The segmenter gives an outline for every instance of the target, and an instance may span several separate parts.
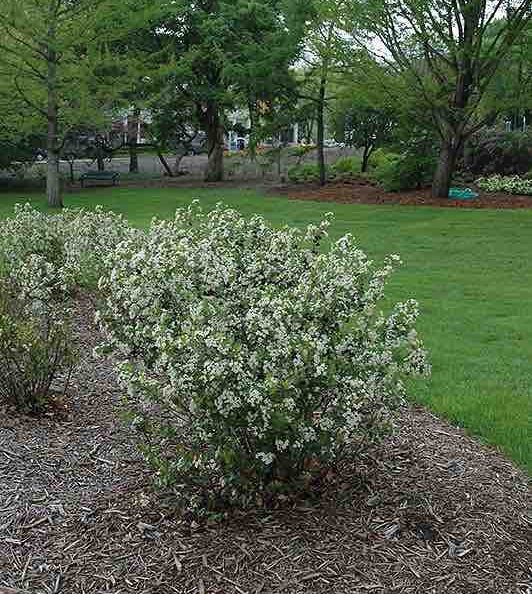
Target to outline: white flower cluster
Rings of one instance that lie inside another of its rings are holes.
[[[61,368],[72,365],[69,322],[72,312],[69,301],[72,290],[81,285],[96,286],[98,278],[104,271],[102,254],[113,249],[123,238],[134,233],[120,217],[99,209],[94,212],[68,210],[56,215],[48,215],[40,212],[27,205],[17,205],[13,216],[0,223],[0,356],[2,363],[0,378],[0,400],[8,400],[23,408],[32,409],[43,399],[53,378]]]
[[[480,188],[488,192],[502,192],[520,195],[528,195],[532,196],[532,180],[522,178],[517,175],[509,176],[494,175],[489,177],[482,177],[477,180],[476,183]]]
[[[414,301],[398,304],[387,318],[375,311],[398,257],[390,257],[378,271],[348,235],[324,251],[320,245],[327,234],[329,220],[301,231],[293,228],[273,229],[259,215],[248,219],[220,205],[207,215],[195,204],[179,211],[171,223],[154,220],[146,235],[125,238],[107,258],[109,273],[98,284],[105,300],[98,317],[109,338],[107,346],[121,358],[120,372],[134,410],[136,423],[149,437],[148,457],[159,467],[162,480],[199,481],[208,490],[230,496],[242,489],[257,489],[265,484],[299,475],[310,463],[324,465],[337,458],[354,440],[380,434],[403,395],[402,377],[428,371],[425,353],[414,328],[419,309]]]
[[[95,211],[75,210],[65,210],[58,214],[51,215],[38,211],[28,204],[15,206],[14,216],[6,219],[0,223],[0,276],[9,277],[24,291],[31,287],[41,294],[42,298],[50,298],[53,293],[56,297],[80,285],[95,285],[103,272],[104,259],[103,254],[112,249],[127,236],[135,233],[121,216],[105,211],[99,206]]]

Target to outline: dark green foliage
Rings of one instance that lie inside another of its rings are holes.
[[[39,153],[44,156],[43,146],[45,146],[46,140],[38,136],[29,136],[7,137],[2,135],[0,138],[0,170],[14,168],[18,165],[20,165],[34,161]]]
[[[338,141],[344,141],[350,146],[362,149],[362,171],[366,172],[369,159],[375,149],[391,138],[395,124],[395,118],[391,111],[387,108],[376,107],[368,104],[367,98],[358,98],[351,99],[349,106],[341,105],[335,116],[335,135]]]
[[[343,180],[360,176],[361,172],[361,159],[357,156],[343,157],[339,159],[333,164],[326,167],[326,173],[328,181],[336,181]],[[292,183],[318,182],[320,178],[319,165],[307,163],[291,167],[288,171],[288,178]]]
[[[400,155],[396,155],[392,153],[386,156],[381,154],[379,157],[378,163],[373,172],[375,179],[383,186],[385,190],[395,192],[414,189],[418,189],[430,185],[436,164],[435,158],[431,154],[425,155],[418,153],[407,153]]]
[[[337,160],[330,168],[330,172],[332,176],[336,178],[353,177],[360,175],[361,171],[361,161],[360,157],[356,156],[352,156],[350,157],[343,157]]]
[[[313,164],[307,163],[308,164],[303,164],[292,167],[288,170],[288,177],[290,181],[294,183],[317,182],[319,179],[319,167],[317,164]]]
[[[462,168],[476,175],[488,175],[492,174],[509,175],[519,175],[526,174],[532,167],[532,131],[522,132],[517,131],[509,132],[496,128],[487,128],[471,137],[467,145],[462,162]]]

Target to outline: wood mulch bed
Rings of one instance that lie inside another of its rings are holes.
[[[532,208],[532,196],[522,196],[499,193],[486,193],[479,190],[479,197],[472,200],[456,200],[431,198],[430,189],[399,192],[387,192],[370,180],[357,179],[342,183],[331,183],[323,187],[313,184],[295,184],[278,187],[271,190],[274,194],[282,194],[292,199],[343,203],[350,204],[379,204],[457,208],[518,209],[525,208]]]
[[[118,419],[119,394],[111,364],[90,354],[98,338],[92,323],[93,309],[87,298],[78,303],[79,341],[83,358],[64,406],[59,403],[52,414],[39,418],[23,418],[7,410],[0,411],[0,593],[191,593],[204,594],[281,593],[372,594],[405,593],[528,593],[532,590],[530,533],[531,521],[527,506],[529,491],[526,475],[500,455],[420,408],[404,408],[396,434],[379,447],[354,460],[351,469],[327,489],[321,500],[302,502],[284,510],[248,512],[219,525],[198,526],[180,519],[169,499],[156,495],[150,485],[150,475],[134,447],[134,436]]]

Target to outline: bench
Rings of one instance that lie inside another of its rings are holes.
[[[85,183],[88,181],[99,181],[112,182],[113,186],[117,184],[120,174],[115,171],[87,171],[80,176],[81,187],[85,187]]]

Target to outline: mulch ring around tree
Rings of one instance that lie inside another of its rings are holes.
[[[187,593],[194,594],[315,593],[333,594],[444,593],[528,594],[532,590],[530,532],[531,518],[527,511],[529,492],[526,475],[502,456],[420,408],[403,409],[395,436],[354,460],[350,469],[331,483],[322,498],[273,511],[258,510],[235,516],[224,523],[200,526],[180,518],[171,500],[160,496],[152,489],[150,473],[136,451],[134,434],[119,420],[120,393],[110,361],[93,358],[92,347],[98,342],[90,300],[80,299],[78,306],[78,336],[82,358],[66,400],[41,419],[22,417],[7,410],[0,411],[0,593]]]
[[[522,196],[499,193],[486,193],[473,188],[479,194],[478,198],[470,200],[432,199],[430,189],[424,189],[400,192],[388,192],[371,180],[358,179],[343,183],[330,183],[323,187],[313,184],[295,184],[277,187],[271,190],[276,195],[284,195],[291,199],[342,203],[349,204],[373,204],[459,208],[519,209],[524,208],[532,208],[532,196]]]

